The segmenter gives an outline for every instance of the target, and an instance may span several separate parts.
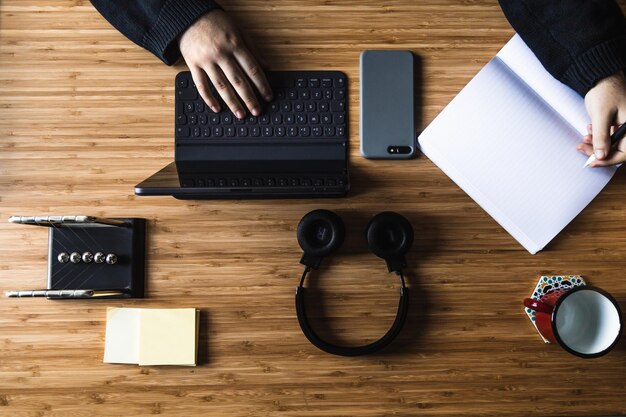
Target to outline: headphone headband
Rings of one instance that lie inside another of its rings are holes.
[[[307,267],[304,272],[300,284],[296,289],[295,304],[299,324],[304,334],[311,343],[321,350],[333,355],[344,356],[359,356],[373,353],[389,345],[396,337],[400,332],[406,320],[408,314],[409,300],[408,288],[405,285],[403,277],[400,273],[402,285],[400,289],[400,296],[397,313],[394,322],[384,336],[377,340],[366,345],[354,347],[347,347],[332,344],[320,338],[312,328],[307,317],[305,307],[305,299],[306,289],[302,286],[305,276],[311,270]]]

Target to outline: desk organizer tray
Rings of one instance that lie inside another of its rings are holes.
[[[48,269],[47,288],[43,290],[19,291],[8,291],[7,295],[13,297],[44,297],[57,299],[72,298],[143,298],[144,292],[146,220],[141,218],[100,218],[88,216],[49,216],[35,217],[13,216],[8,221],[15,223],[49,227]]]

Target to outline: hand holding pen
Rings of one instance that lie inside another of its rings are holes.
[[[585,166],[589,165],[593,167],[608,166],[626,162],[626,140],[621,140],[626,133],[626,128],[623,123],[620,127],[616,126],[626,121],[626,78],[622,71],[614,74],[599,81],[585,96],[585,105],[593,123],[587,127],[588,133],[583,139],[583,143],[577,145],[578,150],[590,156]]]

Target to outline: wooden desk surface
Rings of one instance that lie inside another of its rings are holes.
[[[278,201],[180,201],[167,197],[134,197],[133,186],[173,159],[173,78],[184,64],[169,68],[116,32],[85,0],[4,1],[0,4],[0,290],[37,288],[45,285],[47,236],[43,229],[8,224],[5,219],[14,214],[81,214],[149,218],[146,299],[129,301],[58,301],[0,298],[0,416],[139,416],[157,414],[184,416],[454,416],[537,416],[626,414],[626,342],[624,338],[610,355],[594,360],[577,359],[554,346],[543,346],[520,306],[539,275],[582,273],[594,284],[609,290],[626,309],[626,201],[623,169],[597,199],[540,254],[531,256],[424,156],[408,162],[368,161],[358,155],[359,51],[370,48],[410,49],[422,57],[424,78],[420,124],[424,128],[513,34],[495,0],[372,1],[232,0],[226,6],[252,36],[274,69],[331,69],[344,71],[349,75],[352,193],[346,199]],[[408,216],[416,229],[416,244],[410,255],[411,317],[398,341],[381,354],[357,358],[332,357],[315,349],[302,335],[295,316],[293,295],[301,270],[295,227],[303,214],[318,207],[333,209],[345,216],[350,233],[341,253],[329,262],[315,285],[320,295],[318,328],[329,328],[345,342],[358,343],[380,336],[390,324],[397,304],[397,281],[385,272],[383,262],[368,253],[361,233],[372,214],[391,208]],[[106,306],[165,307],[199,307],[202,311],[199,367],[148,367],[102,364]]]

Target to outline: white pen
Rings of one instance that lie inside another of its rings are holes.
[[[625,135],[626,135],[626,123],[623,123],[611,136],[611,147]],[[592,154],[585,163],[583,167],[584,168],[585,168],[591,164],[592,162],[596,160],[595,154]]]

